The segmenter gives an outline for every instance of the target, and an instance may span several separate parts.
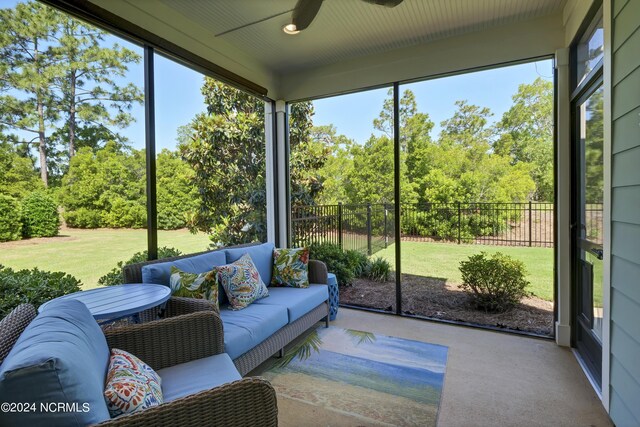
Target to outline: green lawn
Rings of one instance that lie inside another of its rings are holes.
[[[14,242],[0,243],[0,264],[16,269],[37,267],[43,270],[66,272],[81,280],[85,289],[96,287],[98,278],[114,268],[118,261],[129,259],[135,252],[145,250],[147,246],[146,230],[114,229],[81,230],[77,229],[66,229],[61,232],[61,236],[50,238],[31,239]],[[209,243],[206,233],[194,235],[185,230],[158,231],[159,246],[175,247],[185,253],[204,251]]]
[[[501,252],[523,262],[528,272],[527,279],[530,283],[530,291],[537,296],[546,300],[553,301],[553,248],[547,248],[470,245],[460,245],[448,243],[416,242],[402,242],[402,273],[446,279],[452,283],[461,283],[460,273],[458,268],[460,261],[465,260],[471,255],[484,251],[488,253]],[[391,246],[375,254],[388,260],[394,267],[395,253],[395,245]]]

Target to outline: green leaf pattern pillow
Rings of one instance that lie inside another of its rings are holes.
[[[214,270],[198,274],[185,272],[172,265],[170,272],[170,286],[172,291],[172,295],[180,297],[185,297],[209,300],[218,305],[218,286]]]
[[[290,249],[274,249],[274,264],[271,284],[277,286],[281,286],[301,288],[307,288],[309,285],[308,274],[309,248],[292,248]]]

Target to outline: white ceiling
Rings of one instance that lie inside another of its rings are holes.
[[[291,12],[220,36],[215,35],[228,30],[293,8],[297,0],[157,0],[176,13],[206,29],[218,41],[225,42],[256,60],[273,73],[289,73],[339,62],[361,56],[370,55],[421,44],[466,33],[529,20],[544,16],[561,13],[565,0],[406,0],[394,9],[370,4],[360,0],[325,0],[311,26],[296,36],[285,35],[280,28],[291,21]],[[145,8],[147,13],[153,14],[153,9]],[[128,0],[135,5],[140,0]]]

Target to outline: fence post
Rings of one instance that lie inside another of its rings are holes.
[[[385,248],[389,247],[388,246],[388,211],[387,204],[385,203],[383,204],[384,210],[384,240]]]
[[[461,203],[457,201],[458,224],[457,237],[457,243],[460,244],[461,244]]]
[[[529,215],[529,247],[533,246],[532,245],[532,203],[533,202],[529,201],[529,207],[528,205]]]
[[[341,250],[343,250],[343,207],[342,202],[338,202],[338,242]]]
[[[372,255],[372,234],[371,213],[371,205],[369,202],[367,205],[367,246],[368,256]]]

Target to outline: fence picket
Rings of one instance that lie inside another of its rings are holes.
[[[403,240],[495,245],[541,247],[554,247],[554,203],[527,202],[523,203],[458,203],[428,203],[402,205],[401,234]],[[335,205],[297,206],[292,208],[292,220],[293,242],[296,246],[308,245],[315,242],[330,242],[338,244],[344,249],[355,249],[364,253],[373,254],[393,243],[395,236],[393,214],[393,204],[338,204]],[[585,228],[590,240],[602,240],[602,204],[588,205]]]

